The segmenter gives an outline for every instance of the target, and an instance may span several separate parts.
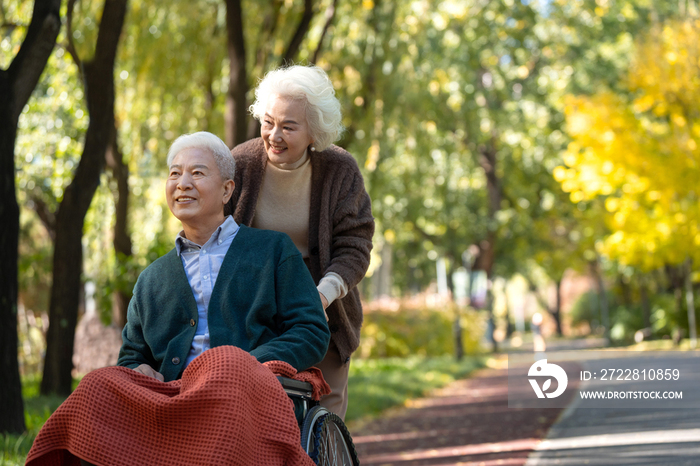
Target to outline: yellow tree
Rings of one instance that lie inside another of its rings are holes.
[[[568,130],[572,140],[563,158],[567,166],[558,167],[553,174],[575,203],[604,195],[612,233],[598,246],[602,252],[626,264],[649,270],[668,264],[679,264],[687,258],[700,259],[700,206],[698,202],[698,181],[700,177],[700,95],[700,20],[660,27],[639,43],[637,58],[629,73],[629,89],[635,94],[631,102],[611,92],[603,92],[591,97],[569,97],[566,106]]]
[[[689,20],[657,26],[637,43],[636,54],[626,82],[630,97],[604,91],[589,97],[569,96],[566,103],[566,113],[568,132],[572,139],[564,155],[565,166],[556,167],[554,175],[575,204],[601,196],[605,198],[606,218],[611,234],[598,243],[599,252],[626,265],[648,271],[664,266],[697,263],[700,259],[700,209],[698,187],[700,169],[700,20]]]

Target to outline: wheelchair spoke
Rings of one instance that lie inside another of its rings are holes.
[[[350,435],[341,419],[336,415],[316,406],[305,420],[302,435],[302,444],[315,463],[321,466],[358,466],[359,464]]]
[[[345,444],[342,435],[335,424],[330,424],[327,433],[328,434],[325,443],[328,456],[332,461],[332,466],[352,466],[352,464],[347,456]]]

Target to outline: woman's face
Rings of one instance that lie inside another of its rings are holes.
[[[306,119],[306,114],[303,100],[294,100],[276,95],[272,95],[268,101],[261,124],[261,134],[269,161],[276,165],[292,164],[298,161],[303,155],[308,146],[313,143]]]

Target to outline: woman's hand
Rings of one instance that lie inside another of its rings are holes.
[[[164,381],[164,376],[160,373],[156,371],[151,367],[147,364],[141,364],[141,365],[132,370],[134,370],[142,374],[156,379],[162,382]]]
[[[327,322],[329,319],[327,314],[325,311],[329,305],[329,304],[325,296],[320,292],[319,291],[320,299],[321,299],[324,312]]]

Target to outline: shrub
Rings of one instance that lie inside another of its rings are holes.
[[[684,310],[679,312],[676,308],[675,300],[672,294],[661,293],[650,296],[650,320],[653,337],[658,338],[666,336],[671,336],[674,330],[679,329],[687,330],[688,325]],[[633,342],[635,332],[643,328],[644,324],[643,312],[640,303],[635,303],[627,306],[617,303],[613,293],[608,292],[609,316],[611,329],[610,334],[612,340],[619,342]],[[571,313],[573,326],[586,322],[594,330],[601,325],[600,308],[597,293],[592,290],[583,294],[572,306]]]
[[[402,305],[395,311],[372,311],[366,313],[362,330],[360,346],[357,356],[361,358],[377,358],[419,356],[440,356],[454,354],[454,338],[453,329],[456,312],[460,313],[464,354],[474,354],[480,352],[479,344],[485,330],[485,317],[473,310],[459,310],[454,304],[444,309],[426,308],[410,308]]]

